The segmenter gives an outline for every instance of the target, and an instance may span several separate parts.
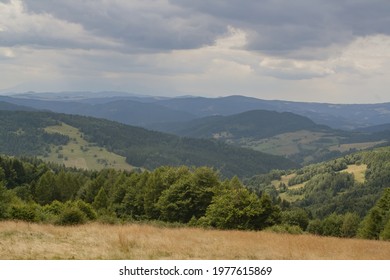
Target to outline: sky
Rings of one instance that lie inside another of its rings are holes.
[[[84,91],[117,91],[158,96],[178,96],[189,95],[213,97],[233,95],[242,95],[271,100],[282,100],[335,103],[375,103],[390,102],[390,1],[382,0],[167,0],[0,0],[0,93]]]

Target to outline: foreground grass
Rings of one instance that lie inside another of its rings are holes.
[[[139,260],[162,259],[339,259],[390,259],[390,242],[349,239],[328,238],[309,235],[290,235],[265,232],[224,231],[189,228],[165,228],[148,225],[105,225],[97,223],[72,227],[64,227],[7,221],[0,223],[0,259],[135,259]]]

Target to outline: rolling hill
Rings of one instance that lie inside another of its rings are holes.
[[[305,209],[313,218],[322,219],[332,214],[345,214],[349,212],[358,214],[360,217],[364,217],[382,195],[385,189],[389,187],[390,179],[390,172],[388,159],[390,156],[390,147],[382,147],[367,151],[363,151],[359,152],[332,160],[306,166],[296,170],[291,170],[287,172],[272,172],[268,174],[255,176],[246,182],[249,187],[257,191],[267,192],[276,199],[284,200],[291,207],[297,207]]]
[[[243,138],[252,138],[261,139],[271,137],[283,133],[301,130],[322,131],[331,131],[327,127],[318,125],[309,119],[305,117],[295,114],[286,112],[280,113],[275,111],[259,110],[252,110],[247,112],[226,116],[211,116],[185,122],[149,126],[152,128],[182,136],[201,138],[214,138],[232,140],[237,140]]]
[[[84,115],[107,118],[127,124],[145,126],[155,123],[171,122],[175,120],[180,122],[202,117],[220,115],[226,116],[241,113],[252,110],[265,110],[281,112],[290,112],[307,117],[317,123],[329,126],[333,128],[351,130],[358,128],[384,124],[390,122],[390,103],[368,104],[336,104],[296,102],[276,100],[264,100],[251,97],[239,96],[231,96],[214,98],[196,97],[176,97],[172,98],[164,97],[143,96],[114,92],[100,92],[94,93],[86,92],[68,92],[64,93],[29,93],[6,96],[0,96],[0,100],[18,105],[28,106],[37,109],[63,113]]]
[[[17,155],[46,156],[50,158],[50,154],[73,141],[75,136],[48,129],[64,124],[79,132],[82,138],[87,142],[83,145],[106,150],[111,153],[124,157],[126,162],[131,166],[149,169],[153,169],[163,165],[211,166],[220,171],[222,175],[229,177],[236,175],[244,177],[266,172],[272,169],[285,169],[297,167],[295,163],[282,157],[276,156],[228,145],[218,141],[181,137],[122,124],[102,119],[72,115],[44,112],[12,112],[0,111],[0,152],[9,155]],[[57,157],[61,157],[61,152],[57,152]],[[62,155],[64,162],[67,158]]]
[[[345,131],[332,129],[324,125],[318,125],[308,118],[293,113],[262,110],[253,110],[242,113],[226,116],[218,116],[206,117],[186,122],[159,124],[149,127],[154,129],[179,135],[200,138],[217,139],[230,144],[276,155],[284,156],[302,164],[318,162],[339,156],[343,154],[358,150],[362,150],[386,143],[390,138],[388,132],[375,132]]]
[[[73,114],[96,117],[120,122],[126,124],[140,126],[145,126],[151,123],[159,123],[172,122],[178,120],[188,121],[197,117],[187,112],[168,108],[151,102],[142,102],[129,98],[123,97],[97,98],[79,99],[75,97],[64,99],[39,99],[35,95],[27,99],[28,95],[22,95],[17,98],[4,96],[0,97],[0,100],[4,100],[7,104],[14,104],[16,110],[32,110],[30,108],[37,110],[42,110],[68,114]]]
[[[258,109],[282,112],[290,112],[307,117],[319,124],[323,124],[333,128],[350,130],[356,128],[381,124],[389,123],[390,117],[390,103],[370,104],[335,104],[285,101],[279,100],[264,100],[250,97],[238,96],[231,96],[215,98],[193,97],[174,98],[156,101],[156,103],[174,109],[186,108],[186,111],[197,116],[224,115],[230,115]]]

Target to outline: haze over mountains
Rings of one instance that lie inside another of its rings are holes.
[[[365,127],[390,123],[390,103],[368,104],[337,104],[311,103],[271,100],[264,100],[242,96],[232,96],[216,98],[194,97],[180,97],[170,98],[134,95],[117,92],[104,92],[98,93],[80,92],[72,93],[28,93],[9,96],[0,96],[0,100],[14,104],[26,106],[42,110],[49,110],[64,113],[85,115],[106,118],[128,124],[147,127],[155,124],[176,121],[186,121],[207,116],[221,115],[225,116],[258,109],[282,112],[292,112],[309,118],[318,124],[323,124],[333,128],[350,130]]]

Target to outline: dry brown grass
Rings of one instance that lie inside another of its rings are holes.
[[[390,242],[349,239],[328,238],[309,235],[290,235],[265,232],[224,231],[189,228],[164,228],[147,225],[113,225],[91,224],[73,227],[62,227],[50,225],[42,225],[19,222],[0,222],[0,259],[103,259],[107,260],[116,259],[135,259],[139,260],[164,259],[272,259],[280,260],[285,259],[326,259],[330,260],[353,259],[390,259]]]

